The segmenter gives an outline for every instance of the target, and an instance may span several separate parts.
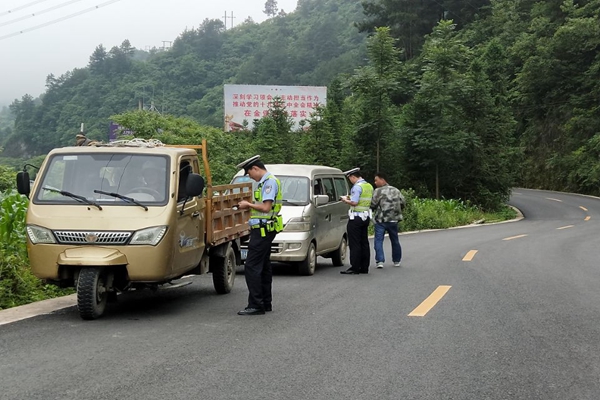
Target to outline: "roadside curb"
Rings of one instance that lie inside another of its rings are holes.
[[[15,307],[0,311],[0,326],[37,316],[54,312],[58,310],[74,306],[76,305],[77,294],[72,294],[70,295],[44,300],[24,305]]]

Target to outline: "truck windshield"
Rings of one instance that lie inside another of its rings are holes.
[[[33,199],[34,203],[51,204],[84,204],[75,197],[81,197],[98,204],[104,205],[135,205],[135,203],[106,193],[116,194],[127,197],[143,204],[152,205],[164,205],[168,200],[169,177],[167,173],[169,162],[168,158],[164,155],[91,153],[92,154],[55,154],[49,161],[44,171],[35,178],[41,180]],[[62,196],[59,191],[67,192],[75,196]],[[53,190],[43,190],[44,186]]]
[[[310,186],[308,177],[296,176],[275,175],[280,180],[282,193],[283,205],[293,205],[303,206],[308,204],[309,200],[309,190]],[[259,184],[247,176],[239,176],[234,178],[233,183],[239,183],[252,182],[253,186],[253,191],[257,186]]]

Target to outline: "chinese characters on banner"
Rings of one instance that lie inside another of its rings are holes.
[[[225,131],[242,130],[244,121],[248,121],[248,129],[252,129],[254,120],[266,116],[274,98],[279,97],[283,102],[286,110],[294,122],[293,128],[297,129],[300,121],[309,119],[317,105],[326,106],[327,87],[301,86],[278,86],[256,85],[224,85]]]
[[[131,130],[126,129],[120,125],[116,123],[111,121],[109,125],[109,129],[108,142],[112,142],[118,139],[120,135],[121,136],[124,135],[128,135],[133,136],[134,132]]]

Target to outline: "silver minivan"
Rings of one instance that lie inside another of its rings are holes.
[[[272,245],[271,254],[271,261],[290,263],[298,267],[298,272],[303,275],[314,275],[318,255],[330,259],[335,267],[344,265],[348,247],[348,240],[346,230],[349,206],[338,199],[349,194],[348,180],[340,169],[325,166],[290,164],[267,164],[266,168],[280,180],[283,200],[281,214],[283,218],[284,228],[282,232],[278,233]],[[252,180],[240,170],[231,183],[247,182]],[[244,260],[247,247],[242,242],[242,257]],[[252,181],[255,188],[258,183]]]

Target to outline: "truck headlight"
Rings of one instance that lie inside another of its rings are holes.
[[[56,243],[54,236],[49,229],[34,225],[27,225],[26,229],[28,236],[30,240],[33,244],[52,244]]]
[[[161,240],[164,236],[167,230],[167,226],[158,226],[139,230],[134,233],[130,242],[131,245],[149,245],[156,246]]]
[[[300,232],[309,231],[311,227],[310,224],[310,216],[304,216],[302,217],[298,217],[290,218],[284,227],[283,231],[288,232]]]

